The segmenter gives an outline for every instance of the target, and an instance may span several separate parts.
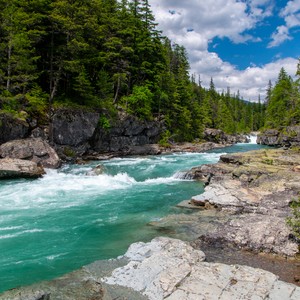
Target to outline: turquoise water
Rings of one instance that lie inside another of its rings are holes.
[[[129,245],[136,241],[148,241],[158,234],[148,223],[175,211],[174,207],[177,203],[203,191],[202,183],[180,179],[179,172],[206,163],[214,163],[218,161],[220,155],[225,153],[243,151],[260,148],[260,146],[252,144],[239,144],[231,147],[205,153],[185,153],[157,156],[120,158],[83,165],[68,165],[59,170],[49,170],[43,178],[35,180],[8,180],[0,182],[0,292],[21,285],[30,284],[37,281],[53,278],[76,269],[95,260],[112,258],[124,253]],[[97,176],[89,176],[85,174],[99,163],[105,165],[105,174]]]

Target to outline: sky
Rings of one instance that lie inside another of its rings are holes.
[[[259,96],[264,100],[268,83],[270,79],[274,85],[281,67],[284,67],[288,74],[295,78],[296,71],[300,56],[300,0],[285,1],[281,0],[149,0],[154,15],[159,28],[173,42],[181,45],[186,48],[190,64],[190,73],[199,76],[203,87],[208,87],[212,77],[218,91],[226,91],[229,86],[232,95],[238,92],[246,100],[257,101]]]

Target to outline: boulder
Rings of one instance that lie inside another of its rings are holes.
[[[29,139],[18,140],[14,140],[1,145],[0,148],[0,158],[16,158],[26,160],[30,160],[41,165],[46,168],[57,168],[61,166],[61,162],[58,156],[53,148],[45,141],[39,138],[27,138]]]
[[[95,167],[91,169],[93,170],[88,171],[87,174],[89,176],[97,176],[103,174],[105,171],[105,167],[102,165],[98,165]]]
[[[12,116],[5,114],[0,114],[0,144],[4,143],[11,140],[17,139],[21,139],[27,137],[29,134],[29,126],[25,121],[18,119],[12,117]]]
[[[3,158],[5,159],[0,159],[0,179],[17,178],[36,178],[40,177],[45,173],[43,167],[40,166],[36,163],[31,161],[19,159]]]

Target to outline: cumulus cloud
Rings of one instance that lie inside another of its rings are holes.
[[[253,64],[244,70],[240,70],[235,66],[222,60],[216,52],[211,52],[208,50],[210,42],[215,38],[227,38],[234,43],[261,42],[260,36],[253,36],[248,32],[257,27],[266,17],[272,15],[276,0],[248,0],[244,1],[234,0],[195,0],[187,2],[180,0],[149,0],[155,16],[163,33],[167,36],[174,42],[184,46],[187,50],[189,57],[191,68],[190,72],[196,75],[200,75],[203,86],[208,87],[212,76],[216,87],[221,91],[226,91],[229,86],[232,93],[237,93],[238,89],[243,98],[249,100],[257,100],[259,93],[263,99],[265,95],[265,90],[269,80],[275,81],[281,67],[284,67],[288,73],[294,75],[296,71],[297,61],[294,59],[278,59],[263,66],[255,66]],[[295,2],[299,2],[300,0],[296,0],[286,6],[285,11],[280,12],[286,17],[291,16],[291,12],[295,10]],[[288,34],[288,30],[280,29],[282,39],[287,38],[283,34]],[[293,19],[288,22],[295,22]]]
[[[278,26],[276,30],[272,35],[271,37],[272,39],[268,46],[270,48],[275,47],[281,44],[285,41],[287,40],[291,40],[292,38],[290,34],[290,30],[296,27],[300,26],[300,0],[290,0],[292,1],[288,1],[286,6],[281,10],[280,15],[284,20],[285,24],[285,25]]]

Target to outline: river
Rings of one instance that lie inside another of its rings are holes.
[[[125,252],[128,246],[135,241],[148,241],[159,233],[148,224],[176,211],[174,207],[177,203],[203,191],[203,185],[198,182],[180,179],[180,172],[202,164],[217,162],[221,154],[245,151],[261,148],[261,146],[251,143],[237,145],[204,153],[180,153],[156,156],[116,158],[109,160],[81,165],[66,165],[58,170],[47,170],[45,177],[34,180],[1,180],[0,185],[0,292],[17,286],[30,284],[41,280],[50,279],[71,271],[96,260],[116,257]],[[103,164],[106,173],[96,176],[86,175],[97,164]]]

